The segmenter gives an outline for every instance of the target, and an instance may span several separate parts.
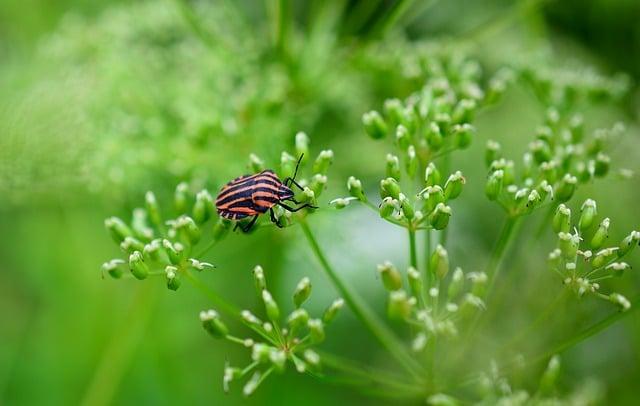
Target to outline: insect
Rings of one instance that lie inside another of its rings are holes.
[[[300,189],[303,189],[295,180],[303,154],[297,161],[293,177],[288,177],[282,182],[274,172],[268,169],[253,175],[245,175],[232,180],[222,188],[216,199],[216,208],[220,216],[232,220],[239,220],[253,215],[253,219],[244,227],[240,227],[243,232],[248,232],[255,223],[260,215],[269,211],[271,221],[275,223],[278,227],[282,227],[274,215],[273,207],[277,205],[290,212],[296,212],[306,207],[313,208],[318,208],[308,203],[296,208],[285,205],[283,201],[290,201],[296,204],[300,204],[295,198],[291,186],[294,185]],[[239,222],[234,229],[238,227]]]

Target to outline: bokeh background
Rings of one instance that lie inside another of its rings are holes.
[[[124,216],[143,202],[144,191],[154,190],[162,202],[169,202],[176,184],[184,179],[215,191],[225,181],[245,172],[248,153],[255,152],[274,165],[299,129],[311,135],[313,151],[331,147],[336,153],[327,196],[343,195],[347,176],[355,175],[374,188],[383,171],[386,146],[367,139],[361,128],[361,115],[391,97],[405,97],[424,80],[412,69],[411,54],[424,51],[424,41],[445,41],[478,59],[488,73],[516,59],[557,66],[592,67],[606,75],[626,74],[631,87],[627,97],[583,112],[589,129],[623,120],[629,130],[614,149],[614,166],[639,171],[640,2],[634,0],[508,1],[293,1],[285,42],[274,39],[272,2],[160,0],[130,1],[82,0],[3,0],[0,4],[0,366],[0,404],[272,404],[383,403],[346,388],[321,383],[292,372],[268,381],[251,399],[243,399],[238,388],[225,396],[221,386],[224,361],[244,364],[248,354],[229,344],[211,340],[199,326],[197,313],[208,306],[206,299],[188,285],[173,293],[160,282],[102,279],[99,265],[119,253],[102,227],[105,216]],[[489,138],[501,141],[508,155],[519,157],[542,120],[545,109],[527,88],[517,85],[507,91],[504,102],[478,116],[478,138],[470,150],[454,155],[451,165],[468,175],[464,199],[455,202],[450,254],[467,270],[482,269],[500,224],[501,211],[483,197],[483,145]],[[241,307],[256,306],[250,271],[257,263],[264,267],[276,296],[285,299],[303,274],[311,277],[315,289],[310,306],[319,311],[334,295],[295,228],[229,236],[208,256],[219,268],[204,280]],[[382,314],[386,297],[375,274],[375,264],[387,259],[406,264],[406,237],[368,212],[352,208],[344,212],[321,212],[311,220],[333,263]],[[635,404],[640,373],[640,314],[634,314],[605,332],[563,354],[562,388],[571,389],[587,384],[611,404]],[[543,264],[553,244],[551,234],[534,245],[529,239],[539,219],[528,222],[507,267],[516,274],[504,309],[505,333],[560,288]],[[612,219],[614,239],[639,226],[639,180],[614,178],[581,188],[580,198],[593,197]],[[331,328],[326,347],[371,363],[382,357],[379,347],[347,310]],[[570,320],[578,311],[582,320],[596,320],[610,309],[589,301],[558,315],[555,333],[569,335],[577,328]],[[640,285],[640,277],[633,273],[616,282],[615,289],[632,296]],[[398,3],[409,3],[410,10],[390,25],[380,23]]]

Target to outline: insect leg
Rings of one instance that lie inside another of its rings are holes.
[[[280,202],[277,202],[278,205],[282,207],[286,210],[290,212],[296,212],[304,208],[311,208],[316,209],[319,207],[315,206],[311,205],[312,204],[307,203],[299,207],[295,208],[290,207]]]
[[[273,223],[276,224],[277,227],[282,228],[284,227],[279,223],[279,222],[277,218],[276,219],[275,214],[272,208],[269,209],[270,213],[270,218]]]
[[[253,226],[256,222],[258,218],[259,215],[255,215],[248,225],[244,227],[241,228],[243,232],[247,233]]]

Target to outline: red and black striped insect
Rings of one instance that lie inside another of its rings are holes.
[[[232,220],[239,220],[253,215],[253,219],[244,227],[240,228],[247,233],[255,223],[260,215],[269,211],[271,221],[275,223],[278,227],[282,227],[277,220],[272,208],[277,205],[292,213],[307,207],[312,208],[318,208],[308,203],[296,208],[285,205],[283,201],[290,201],[296,204],[300,204],[294,197],[294,192],[289,188],[293,185],[303,189],[295,180],[302,156],[299,157],[293,177],[288,177],[282,182],[272,170],[265,170],[256,174],[241,176],[227,183],[221,190],[216,199],[216,208],[220,216]]]

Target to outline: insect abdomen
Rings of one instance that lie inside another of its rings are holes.
[[[264,213],[280,200],[278,193],[282,184],[272,171],[265,171],[255,175],[240,177],[230,182],[222,188],[216,200],[216,207],[218,212],[222,217],[235,220]]]

